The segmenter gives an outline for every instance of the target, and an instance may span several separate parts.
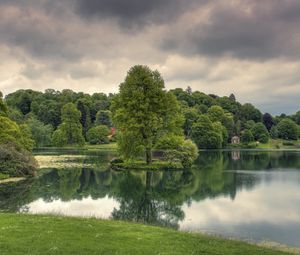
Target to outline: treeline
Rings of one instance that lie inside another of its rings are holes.
[[[283,114],[279,116],[273,116],[268,113],[264,114],[250,103],[242,104],[238,102],[233,94],[228,96],[220,97],[216,95],[207,95],[198,91],[193,92],[189,87],[185,90],[178,88],[171,91],[181,103],[182,112],[185,118],[184,127],[185,136],[192,138],[199,148],[206,149],[216,149],[226,147],[236,135],[237,140],[248,146],[255,146],[256,142],[264,143],[268,143],[269,139],[297,140],[300,135],[300,111],[290,116]]]
[[[60,92],[48,88],[44,93],[31,90],[19,90],[6,96],[5,101],[7,105],[10,118],[18,123],[27,125],[31,132],[33,138],[37,147],[48,146],[84,145],[87,140],[90,144],[105,143],[109,142],[108,138],[111,133],[111,129],[112,125],[111,120],[110,104],[113,94],[107,95],[100,93],[96,93],[92,95],[85,94],[81,92],[77,93],[71,90],[67,89]]]
[[[28,129],[37,147],[48,146],[82,145],[86,142],[93,144],[107,143],[115,138],[110,109],[114,94],[95,93],[91,95],[66,89],[60,92],[48,88],[44,93],[31,90],[19,90],[6,96],[5,101],[9,118]],[[179,88],[169,91],[176,96],[180,104],[180,110],[184,118],[183,130],[186,137],[192,139],[200,149],[213,149],[224,148],[232,141],[232,137],[237,136],[243,144],[250,145],[257,142],[266,143],[271,139],[297,140],[300,135],[300,111],[290,116],[283,114],[279,116],[273,116],[268,113],[264,114],[250,103],[240,104],[233,95],[221,97],[214,95],[208,95],[198,91],[193,92],[189,87],[185,90]]]

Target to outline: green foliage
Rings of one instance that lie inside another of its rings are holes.
[[[226,129],[229,137],[235,136],[234,135],[234,127],[235,127],[234,123],[234,119],[232,114],[230,113],[225,113],[225,115],[223,117],[222,124]]]
[[[82,126],[83,130],[83,133],[85,137],[86,135],[88,130],[90,129],[91,125],[91,121],[90,110],[88,104],[89,103],[85,101],[87,100],[81,99],[80,98],[77,102],[77,108],[81,113],[80,122]]]
[[[3,99],[3,97],[2,99],[3,95],[1,91],[0,92],[0,116],[7,116],[8,112],[7,106],[4,104]]]
[[[252,127],[251,131],[255,140],[260,142],[263,143],[268,143],[269,138],[269,134],[267,129],[266,128],[263,123],[257,123]]]
[[[1,117],[0,115],[0,144],[11,142],[17,145],[26,150],[32,150],[34,142],[33,141],[30,136],[28,129],[25,125],[20,127],[14,122],[8,118],[6,117]]]
[[[251,130],[253,127],[254,129],[255,123],[253,120],[249,120],[245,122],[247,123],[244,124],[245,129],[247,129]]]
[[[219,122],[214,122],[213,124],[213,128],[216,132],[220,132],[222,135],[222,147],[225,147],[226,146],[228,142],[229,136],[227,129]]]
[[[180,146],[178,145],[182,145],[184,141],[184,138],[185,137],[172,134],[168,134],[170,135],[165,135],[160,138],[159,139],[157,143],[155,148],[159,150],[171,150],[169,149],[175,150]]]
[[[2,100],[2,95],[0,92],[0,173],[3,177],[4,175],[11,176],[20,176],[33,175],[34,171],[37,166],[36,162],[29,151],[33,149],[32,148],[34,143],[30,136],[30,131],[26,125],[22,125],[20,126],[15,122],[11,120],[7,117],[7,110],[6,106]]]
[[[61,117],[63,122],[53,134],[53,144],[57,146],[74,145],[83,146],[85,141],[83,136],[82,127],[80,122],[81,112],[75,108],[77,107],[72,103],[68,103],[62,108],[62,112]]]
[[[105,125],[109,127],[113,126],[112,125],[111,119],[112,117],[111,111],[107,110],[101,110],[97,112],[96,117],[95,124],[98,125]]]
[[[35,142],[35,146],[38,147],[50,146],[52,145],[52,141],[53,127],[50,125],[44,125],[43,122],[40,121],[33,117],[27,119],[26,123],[31,133],[31,135],[32,137]]]
[[[144,151],[144,146],[142,145],[142,141],[138,141],[139,137],[136,137],[136,134],[133,132],[127,131],[125,132],[118,132],[117,137],[118,153],[126,160],[132,160],[134,159],[142,156]]]
[[[209,117],[205,115],[201,115],[198,119],[196,123],[193,124],[192,129],[191,136],[194,142],[197,144],[198,148],[203,149],[218,149],[222,148],[223,139],[223,135],[222,130],[219,130],[218,127],[220,125],[213,125],[213,124],[209,118]]]
[[[123,141],[128,141],[130,147],[130,144],[135,143],[136,145],[144,147],[147,163],[151,163],[152,148],[153,150],[159,137],[166,133],[181,133],[181,127],[183,119],[179,112],[179,105],[173,94],[164,91],[164,82],[159,72],[150,70],[147,66],[134,66],[129,71],[124,82],[120,86],[120,93],[115,98],[112,104],[113,123],[126,139]],[[130,142],[129,143],[129,137],[136,140],[134,142]]]
[[[242,143],[247,144],[248,144],[254,141],[254,137],[251,131],[251,130],[246,129],[246,130],[243,131],[241,138]]]
[[[298,128],[297,124],[290,119],[286,118],[284,119],[282,119],[277,126],[278,132],[279,137],[286,140],[297,140],[298,138]]]
[[[31,105],[34,100],[38,98],[41,94],[41,92],[39,92],[28,89],[29,90],[19,90],[12,94],[9,94],[6,98],[6,102],[9,107],[15,108],[19,109],[22,113],[24,115],[30,113],[31,109]]]
[[[212,122],[222,122],[223,118],[225,117],[225,113],[222,107],[215,105],[211,107],[210,107],[207,112],[208,116]]]
[[[273,139],[277,139],[279,137],[279,133],[278,129],[274,124],[270,130],[270,137]]]
[[[242,105],[240,109],[238,114],[240,119],[244,122],[248,120],[253,120],[255,122],[260,122],[262,119],[262,113],[251,104],[247,103],[247,104]]]
[[[185,107],[183,110],[184,118],[185,120],[183,125],[184,133],[187,136],[185,137],[190,137],[191,129],[194,122],[196,122],[197,119],[199,115],[198,111],[194,106],[193,108]]]
[[[98,125],[100,126],[96,126],[90,129],[87,134],[87,141],[91,144],[108,144],[109,142],[108,136],[110,131],[109,130],[107,126],[103,125]]]
[[[53,132],[52,139],[52,143],[53,145],[58,147],[62,147],[66,145],[67,145],[68,141],[67,138],[62,129],[57,129],[57,130]]]
[[[31,153],[24,149],[20,146],[15,143],[10,141],[11,142],[0,143],[0,173],[12,177],[33,176],[37,167],[37,163]]]
[[[171,162],[175,162],[179,161],[181,164],[183,168],[190,168],[195,160],[197,159],[198,155],[198,149],[196,145],[190,140],[185,140],[179,142],[176,148],[172,149],[174,148],[165,151],[164,154],[165,159]]]

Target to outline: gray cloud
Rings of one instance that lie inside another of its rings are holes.
[[[191,0],[153,0],[149,1],[133,0],[76,0],[77,4],[77,12],[84,17],[88,18],[111,19],[116,19],[122,27],[132,28],[141,27],[152,24],[168,23],[175,19],[183,12],[195,5],[196,2],[198,7],[209,0],[197,0],[199,1]]]
[[[41,90],[51,87],[57,89],[70,88],[87,92],[116,92],[118,86],[131,66],[135,64],[146,64],[161,71],[166,80],[166,88],[183,87],[189,85],[195,90],[222,95],[227,95],[234,92],[242,102],[251,102],[266,110],[276,112],[297,110],[300,90],[299,74],[300,66],[300,0],[236,0],[232,1],[216,0],[155,0],[151,1],[131,0],[0,0],[0,89],[7,93],[20,88],[30,88]]]
[[[300,55],[300,33],[299,29],[300,23],[300,2],[297,0],[267,0],[259,1],[241,0],[232,2],[216,1],[212,6],[207,18],[207,22],[203,22],[192,24],[186,29],[179,30],[176,27],[162,40],[160,45],[163,50],[179,51],[183,54],[188,55],[197,54],[215,57],[226,56],[245,59],[249,58],[266,59],[283,57],[292,58],[298,58]]]

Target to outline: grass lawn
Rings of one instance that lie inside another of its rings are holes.
[[[123,222],[92,219],[62,217],[56,216],[42,216],[11,214],[0,214],[0,255],[28,254],[61,254],[65,255],[86,254],[149,254],[203,254],[208,255],[212,254],[221,255],[272,255],[289,254],[248,244],[243,242],[227,240],[199,234],[184,233],[168,229]]]
[[[300,149],[300,140],[296,141],[288,141],[280,139],[273,140],[275,139],[270,139],[268,143],[267,144],[263,144],[261,143],[256,147],[259,149]]]

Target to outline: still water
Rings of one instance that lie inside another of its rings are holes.
[[[202,152],[193,169],[186,171],[171,171],[157,172],[135,171],[117,172],[109,169],[109,161],[116,156],[114,151],[60,151],[48,150],[35,152],[42,168],[37,178],[14,183],[0,185],[0,212],[48,213],[78,216],[91,216],[103,218],[144,222],[150,224],[165,226],[185,231],[199,231],[247,240],[256,241],[268,240],[296,247],[300,247],[300,151],[222,151]]]

